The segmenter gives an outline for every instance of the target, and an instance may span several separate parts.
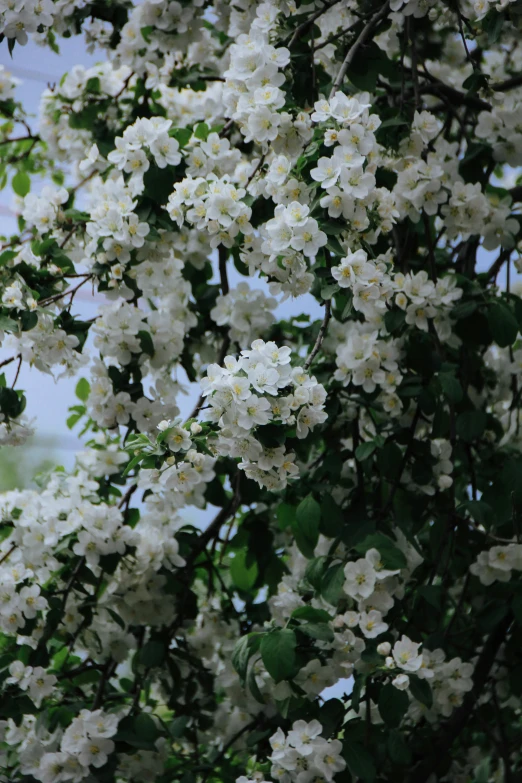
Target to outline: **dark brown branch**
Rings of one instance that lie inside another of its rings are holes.
[[[517,75],[497,84],[492,84],[491,89],[496,92],[502,92],[518,87],[522,85],[522,73]]]
[[[331,300],[327,299],[325,302],[325,309],[323,321],[322,321],[317,338],[312,350],[304,364],[304,369],[308,369],[311,365],[315,357],[320,350],[326,334],[331,315]]]
[[[421,74],[429,80],[431,84],[424,84],[420,85],[420,93],[434,95],[437,97],[445,96],[457,106],[464,105],[469,107],[478,111],[490,111],[492,107],[489,103],[475,96],[469,95],[447,85],[434,77],[425,70]]]
[[[223,524],[231,517],[235,514],[240,504],[240,498],[239,493],[237,490],[227,505],[222,508],[210,524],[201,534],[198,538],[194,547],[187,559],[186,566],[191,565],[204,550],[209,542],[218,534]]]
[[[0,558],[0,565],[6,561],[17,547],[17,544],[13,544],[9,550],[8,549],[7,553]]]
[[[364,44],[380,21],[387,15],[389,8],[389,0],[387,0],[382,9],[369,20],[347,53],[345,58],[334,82],[329,97],[330,100],[335,94],[341,85],[348,70],[359,48]]]
[[[13,362],[19,356],[17,355],[4,360],[1,362],[0,363],[0,368],[9,364]]]
[[[132,484],[123,496],[118,505],[119,510],[124,507],[127,509],[129,505],[132,496],[137,489],[137,484]]]
[[[0,141],[0,145],[25,141],[40,141],[40,136],[35,136],[28,134],[29,135],[12,138],[5,139]]]
[[[117,666],[116,662],[109,658],[109,659],[104,666],[92,706],[92,711],[94,711],[101,707],[104,701],[104,691],[108,681],[114,672]]]
[[[384,516],[392,508],[395,495],[399,487],[402,476],[407,464],[415,437],[415,432],[421,413],[420,406],[417,406],[410,427],[408,443],[403,456],[400,467],[392,487],[389,498],[382,512]]]
[[[340,0],[332,0],[332,2],[325,3],[325,5],[299,26],[296,29],[293,34],[286,39],[282,44],[290,49],[291,49],[296,40],[297,40],[308,32],[313,26],[317,18],[318,18],[340,2]]]
[[[227,250],[223,245],[219,245],[218,251],[219,263],[219,268],[220,280],[222,295],[225,295],[229,293],[229,286],[226,266],[227,258]]]
[[[20,353],[18,356],[18,363],[15,376],[12,385],[11,389],[12,388],[14,389],[18,380],[19,374],[21,369],[22,361],[22,356]]]
[[[487,281],[494,280],[497,276],[504,263],[509,259],[514,249],[503,249],[497,258],[489,268],[486,273],[487,277]]]

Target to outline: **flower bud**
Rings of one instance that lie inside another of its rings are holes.
[[[398,674],[393,680],[391,684],[399,690],[406,690],[409,686],[409,679],[408,675],[404,674]]]

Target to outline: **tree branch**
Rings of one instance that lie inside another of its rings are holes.
[[[312,350],[304,364],[304,369],[308,369],[311,365],[315,357],[320,350],[326,334],[331,315],[331,300],[327,299],[325,302],[325,308],[324,317],[315,343]]]
[[[345,58],[334,82],[328,99],[332,99],[342,83],[345,76],[358,50],[366,41],[374,29],[387,14],[389,9],[389,0],[387,0],[382,9],[371,18],[365,26],[349,50]]]
[[[296,29],[293,34],[286,39],[282,44],[290,49],[297,39],[308,32],[318,18],[340,2],[340,0],[332,0],[332,2],[328,2],[320,9],[298,27]]]

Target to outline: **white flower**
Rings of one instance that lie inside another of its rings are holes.
[[[86,767],[91,765],[96,768],[102,767],[107,763],[109,755],[113,752],[115,746],[112,740],[99,737],[85,739],[78,749],[78,760],[82,765]]]
[[[382,621],[382,615],[380,611],[371,609],[368,613],[362,612],[360,616],[359,626],[363,634],[366,638],[375,638],[379,635],[386,632],[388,628],[388,624]]]
[[[393,660],[397,666],[407,672],[416,672],[422,666],[422,654],[418,653],[421,645],[413,642],[407,637],[404,634],[400,640],[395,643],[392,650]]]
[[[350,596],[356,599],[361,599],[368,598],[372,593],[374,589],[376,578],[376,572],[366,559],[360,559],[356,561],[347,563],[344,569],[345,580],[344,585],[344,591]]]
[[[410,681],[408,675],[404,674],[399,674],[392,680],[391,684],[399,690],[407,690],[409,686]]]
[[[300,753],[305,756],[311,755],[314,751],[315,747],[313,741],[321,734],[322,726],[316,719],[308,723],[303,720],[295,721],[292,728],[288,734],[288,743]]]

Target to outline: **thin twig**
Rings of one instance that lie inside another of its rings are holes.
[[[256,165],[252,172],[248,178],[246,183],[244,187],[247,188],[254,178],[264,163],[266,157],[266,153],[263,153],[263,154]]]
[[[30,140],[35,141],[40,141],[40,136],[27,135],[23,136],[1,140],[0,141],[0,145]]]
[[[283,42],[283,45],[291,49],[296,40],[306,33],[313,25],[318,18],[340,2],[340,0],[333,0],[332,2],[328,2],[320,9],[299,26],[296,29],[292,35]]]
[[[96,710],[103,704],[104,698],[104,691],[108,681],[116,669],[117,663],[110,658],[109,659],[104,666],[92,706],[92,711]]]
[[[16,385],[19,375],[22,363],[22,356],[20,353],[18,356],[18,365],[17,367],[15,376],[11,387],[13,390]]]
[[[387,0],[381,10],[370,19],[361,32],[358,37],[350,48],[346,56],[334,82],[328,99],[332,99],[342,83],[345,76],[358,50],[366,41],[374,29],[383,18],[387,15],[389,8],[389,0]]]
[[[17,355],[12,357],[11,357],[0,362],[0,368],[9,364],[13,362],[19,356]]]
[[[1,557],[3,558],[0,558],[0,565],[4,563],[10,556],[15,549],[17,548],[17,544],[16,543],[11,546],[11,547],[6,554]]]
[[[324,317],[315,343],[312,350],[304,364],[304,369],[308,369],[311,365],[315,357],[320,350],[326,334],[331,315],[331,300],[327,299],[325,302],[325,308]]]
[[[90,274],[86,277],[74,288],[47,298],[40,301],[37,303],[41,306],[45,306],[61,299],[71,294],[71,302],[75,294],[93,275]]]
[[[120,509],[125,506],[127,509],[131,498],[135,491],[137,490],[138,486],[137,484],[132,484],[129,488],[125,494],[121,499],[118,505],[119,510]]]

